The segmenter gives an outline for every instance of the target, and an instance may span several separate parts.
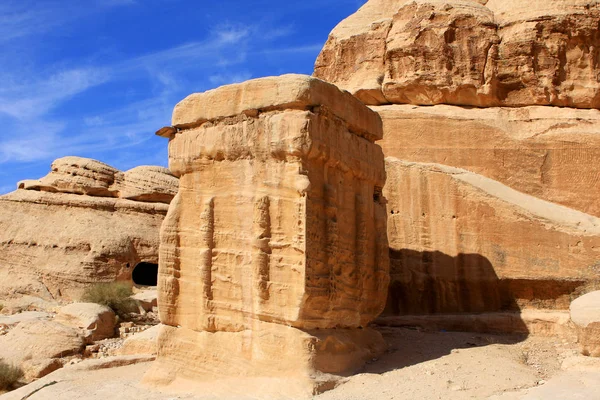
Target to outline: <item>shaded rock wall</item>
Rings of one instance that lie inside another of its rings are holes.
[[[396,314],[408,314],[499,311],[532,308],[567,309],[573,296],[600,280],[599,246],[600,242],[600,219],[516,191],[495,181],[465,170],[434,164],[405,162],[392,158],[386,158],[388,180],[384,193],[389,202],[388,238],[390,242],[391,284],[387,311]]]

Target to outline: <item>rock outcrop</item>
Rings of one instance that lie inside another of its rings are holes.
[[[511,106],[546,105],[591,108],[600,108],[600,49],[597,44],[600,40],[600,3],[596,0],[535,0],[527,2],[497,0],[370,0],[356,14],[341,22],[332,32],[316,63],[315,76],[336,84],[352,93],[364,102],[372,105],[405,103],[422,105],[447,104],[470,106]]]
[[[74,328],[80,329],[82,335],[89,343],[113,337],[115,334],[116,316],[112,309],[106,306],[92,303],[73,303],[61,308],[56,316],[55,321]]]
[[[416,163],[386,158],[387,183],[383,194],[388,200],[391,283],[389,296],[388,311],[394,314],[416,314],[509,311],[531,308],[546,309],[568,309],[573,293],[581,293],[600,281],[600,266],[598,252],[600,245],[600,218],[595,217],[518,192],[491,179],[465,170],[437,164]]]
[[[388,181],[384,190],[390,203],[388,230],[391,252],[392,283],[387,311],[399,314],[444,313],[514,310],[530,308],[567,310],[570,298],[589,290],[598,280],[598,220],[600,208],[596,199],[600,183],[600,86],[600,2],[596,0],[535,0],[527,2],[504,0],[369,0],[359,11],[340,23],[332,32],[316,62],[314,75],[346,89],[380,115],[384,126],[384,138],[380,143],[386,156],[400,159],[387,162]]]
[[[157,263],[160,225],[167,211],[169,202],[177,190],[178,180],[162,167],[138,167],[124,173],[97,161],[75,157],[66,157],[55,161],[49,174],[40,180],[19,182],[19,190],[0,197],[0,296],[4,298],[26,294],[67,299],[78,298],[82,288],[91,283],[131,279],[133,268],[141,262]]]
[[[57,322],[40,319],[41,320],[24,321],[20,323],[5,335],[0,337],[0,356],[8,363],[20,367],[25,375],[25,380],[29,381],[43,376],[62,367],[61,358],[77,355],[82,352],[85,344],[84,338],[80,335],[77,329],[63,325]]]
[[[576,327],[579,345],[582,354],[587,356],[600,357],[600,291],[594,291],[576,299],[571,303],[570,308],[571,319]]]
[[[341,374],[353,371],[385,347],[380,334],[366,327],[385,306],[388,272],[385,201],[380,191],[386,181],[382,149],[372,142],[381,138],[381,119],[358,100],[323,81],[298,74],[254,80],[190,96],[175,106],[172,129],[161,130],[159,134],[169,136],[169,166],[180,179],[180,187],[162,227],[159,275],[159,311],[163,328],[158,339],[158,361],[146,381],[163,384],[184,380],[202,380],[231,377],[290,379],[289,388],[300,387],[304,397]]]

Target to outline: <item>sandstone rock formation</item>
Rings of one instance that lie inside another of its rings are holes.
[[[163,328],[159,337],[157,364],[147,378],[149,382],[168,384],[182,379],[203,380],[228,377],[287,377],[304,389],[304,396],[331,378],[315,376],[353,371],[384,348],[380,334],[365,327],[384,309],[388,279],[385,199],[380,192],[385,182],[384,160],[381,148],[373,143],[382,136],[380,117],[348,94],[320,80],[300,75],[258,79],[189,96],[174,108],[173,129],[162,129],[159,134],[169,136],[169,166],[180,179],[180,187],[162,227],[159,278],[159,309]]]
[[[113,337],[115,333],[116,316],[112,309],[108,307],[92,303],[73,303],[61,308],[56,316],[55,321],[67,326],[70,326],[82,330],[82,336],[89,342],[91,342]]]
[[[341,22],[332,32],[315,65],[315,76],[336,84],[352,93],[368,105],[408,103],[421,105],[448,104],[475,106],[507,106],[548,105],[587,108],[600,108],[600,50],[597,45],[600,38],[600,3],[596,0],[535,0],[527,2],[498,0],[370,0],[356,14]]]
[[[383,193],[388,200],[388,230],[391,276],[389,311],[395,314],[415,314],[505,311],[529,308],[568,309],[572,293],[585,291],[587,287],[600,282],[600,264],[597,259],[600,246],[600,218],[595,217],[524,194],[483,176],[464,170],[436,164],[406,162],[393,158],[386,158],[387,183]]]
[[[571,319],[576,327],[579,345],[582,354],[595,357],[600,357],[600,291],[594,291],[578,298],[571,303],[570,307]]]
[[[579,110],[549,107],[499,108],[472,109],[443,105],[428,107],[416,107],[408,105],[392,105],[373,108],[382,118],[386,134],[381,143],[385,155],[409,161],[442,164],[466,169],[498,181],[516,190],[590,214],[600,217],[600,204],[597,199],[600,182],[600,148],[600,112],[596,110]]]
[[[72,156],[54,161],[51,173],[39,180],[19,182],[19,190],[0,197],[0,298],[30,294],[46,297],[78,298],[80,291],[86,284],[119,280],[131,280],[132,271],[140,261],[158,263],[159,228],[168,208],[168,203],[177,190],[178,180],[165,169],[158,167],[138,167],[124,173],[97,161]]]
[[[389,179],[384,190],[390,203],[388,230],[391,252],[392,287],[387,311],[403,314],[472,312],[537,308],[567,310],[570,297],[586,291],[599,280],[600,255],[597,251],[600,172],[597,166],[600,158],[600,77],[600,2],[596,0],[535,0],[528,2],[498,0],[369,0],[359,11],[340,23],[332,32],[316,62],[314,75],[346,89],[380,115],[384,126],[384,138],[380,143],[386,156],[400,159],[387,162]]]
[[[39,320],[35,321],[23,321],[5,335],[0,337],[0,355],[6,362],[21,367],[27,381],[43,376],[62,367],[61,358],[78,354],[83,350],[85,342],[82,336],[80,336],[78,330],[53,321]]]

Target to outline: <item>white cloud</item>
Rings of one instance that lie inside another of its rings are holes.
[[[92,67],[84,66],[40,72],[33,69],[25,71],[16,66],[0,71],[0,124],[12,127],[10,136],[0,135],[0,163],[45,161],[66,155],[105,154],[115,158],[134,152],[135,146],[146,146],[157,128],[169,124],[173,105],[183,96],[194,90],[201,90],[220,85],[244,81],[253,77],[251,71],[239,67],[250,56],[318,51],[317,46],[284,47],[261,50],[275,39],[292,34],[292,26],[272,27],[226,23],[214,27],[205,40],[186,43],[150,53],[132,57],[109,64]],[[59,106],[91,88],[110,82],[129,82],[142,79],[150,83],[151,94],[145,99],[103,113],[59,117],[52,113]],[[32,13],[13,17],[13,25],[24,25],[20,35],[27,35],[26,25],[40,23],[43,14],[49,18],[58,10],[61,2],[48,0],[50,5],[42,7],[29,7]],[[94,7],[104,7],[132,5],[134,0],[94,0]],[[186,73],[199,70],[207,72],[203,81],[191,83],[185,80]],[[158,162],[164,153],[140,156]],[[57,24],[64,22],[66,17],[58,16]],[[0,5],[0,23],[3,9],[5,5]],[[0,26],[0,34],[5,30]]]
[[[108,81],[110,77],[106,70],[94,68],[82,68],[59,71],[46,78],[41,77],[21,83],[15,83],[4,85],[0,91],[0,113],[5,114],[17,119],[29,119],[36,118],[45,114],[63,102],[84,91]]]
[[[96,0],[96,2],[86,2],[63,0],[46,0],[42,1],[30,0],[1,0],[0,5],[0,42],[5,42],[31,35],[44,33],[81,17],[95,13],[100,8],[109,8],[135,4],[135,0]]]

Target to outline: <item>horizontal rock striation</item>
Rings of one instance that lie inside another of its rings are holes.
[[[430,107],[418,107],[406,105],[372,107],[382,118],[386,135],[380,143],[386,156],[394,157],[408,161],[443,164],[468,170],[495,180],[524,193],[600,217],[600,205],[597,201],[598,186],[600,182],[600,165],[596,162],[600,157],[600,111],[544,107],[469,109],[461,107],[442,105]]]

